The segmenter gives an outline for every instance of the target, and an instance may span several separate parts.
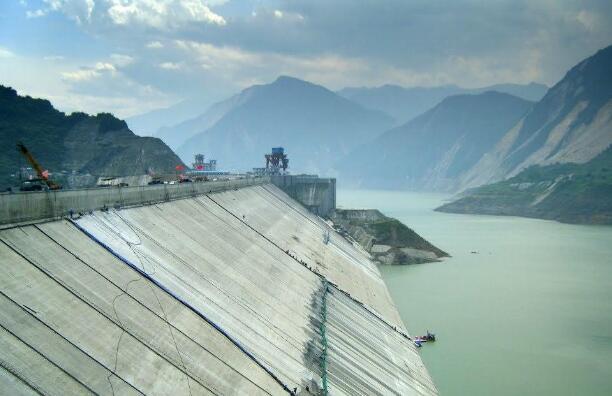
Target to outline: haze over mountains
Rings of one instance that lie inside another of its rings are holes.
[[[607,47],[577,65],[538,102],[531,106],[523,101],[522,106],[513,106],[508,103],[520,103],[500,94],[461,95],[446,99],[440,105],[402,126],[382,134],[363,149],[359,149],[342,160],[341,176],[360,186],[455,191],[501,180],[514,175],[531,165],[573,162],[582,163],[589,161],[608,147],[612,142],[612,47]],[[369,169],[357,171],[351,165],[368,153]],[[374,173],[383,170],[377,178]]]
[[[365,107],[382,111],[394,117],[398,126],[402,124],[432,108],[445,98],[453,95],[468,94],[476,94],[491,91],[506,93],[531,101],[538,101],[545,95],[548,87],[542,84],[531,83],[526,85],[516,84],[498,84],[482,88],[470,89],[464,88],[454,85],[450,85],[435,87],[422,87],[406,88],[395,85],[387,85],[371,88],[364,87],[358,88],[344,88],[336,93],[360,104]]]
[[[485,153],[492,149],[499,140],[531,107],[533,103],[508,94],[491,91],[475,95],[459,95],[448,97],[432,109],[401,126],[388,131],[357,149],[338,163],[340,174],[354,183],[369,187],[420,190],[454,191],[460,188],[457,184],[463,174],[471,169]],[[368,166],[355,167],[359,162]]]
[[[264,166],[263,155],[274,146],[283,146],[289,154],[291,168],[301,172],[328,174],[332,173],[334,162],[355,147],[369,140],[390,127],[393,123],[392,118],[382,112],[370,110],[337,95],[324,87],[293,78],[284,76],[269,84],[250,87],[224,105],[221,118],[209,128],[193,136],[178,148],[178,154],[184,159],[192,158],[193,154],[200,152],[217,159],[223,168],[235,170],[249,170],[255,166]]]

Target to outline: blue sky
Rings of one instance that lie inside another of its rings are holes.
[[[92,113],[107,111],[125,117],[173,104],[183,99],[198,96],[214,101],[223,99],[252,84],[269,82],[284,73],[337,89],[347,86],[374,86],[388,83],[406,86],[428,86],[451,84],[473,87],[499,83],[557,82],[570,67],[601,48],[612,44],[612,1],[493,0],[481,1],[436,0],[420,1],[345,1],[293,0],[289,1],[213,0],[1,0],[0,5],[0,84],[12,86],[23,94],[48,98],[60,109],[66,111],[82,110]]]

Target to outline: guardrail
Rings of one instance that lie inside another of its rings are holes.
[[[105,208],[137,206],[169,201],[209,193],[269,183],[269,177],[257,177],[231,180],[158,185],[142,186],[114,187],[73,190],[66,190],[39,192],[20,192],[0,194],[0,225],[10,225],[43,220],[49,220],[63,217],[71,213],[86,212]]]

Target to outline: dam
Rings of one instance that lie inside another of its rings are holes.
[[[376,267],[365,250],[336,233],[316,212],[323,214],[335,201],[335,184],[309,180],[282,180],[282,184],[266,178],[174,185],[0,195],[0,342],[0,388],[11,394],[63,394],[283,395],[437,395],[437,391]],[[309,182],[317,183],[317,191],[307,191]],[[299,201],[307,195],[309,210]]]

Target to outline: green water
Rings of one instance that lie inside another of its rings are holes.
[[[443,214],[430,210],[442,203],[446,196],[400,192],[339,190],[338,205],[348,208],[379,208],[385,213],[399,219],[427,239],[453,256],[440,263],[398,267],[383,267],[382,272],[406,326],[412,334],[420,334],[431,328],[439,336],[439,341],[421,348],[423,358],[442,395],[612,395],[612,227],[567,225],[549,221],[508,217]]]

